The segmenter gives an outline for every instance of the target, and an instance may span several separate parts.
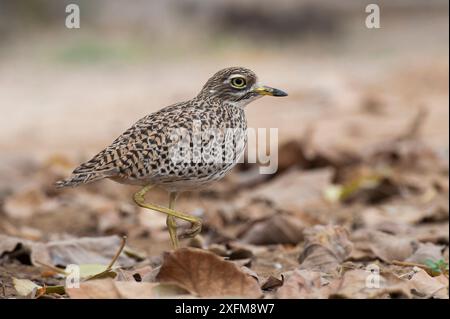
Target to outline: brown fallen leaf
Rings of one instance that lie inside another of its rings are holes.
[[[448,221],[441,223],[427,223],[418,225],[414,227],[414,235],[417,240],[423,242],[431,242],[436,243],[449,242],[449,225]]]
[[[298,218],[294,216],[282,214],[278,214],[265,220],[257,222],[250,227],[241,237],[242,242],[249,244],[259,245],[282,244],[296,244],[303,240],[303,231],[305,227],[303,222]]]
[[[120,269],[120,268],[116,270],[117,276],[116,280],[121,281],[136,281],[141,282],[145,277],[150,275],[153,271],[154,270],[151,266],[147,265],[146,266],[136,269],[128,269],[130,270]]]
[[[370,207],[362,211],[361,216],[362,222],[365,227],[375,229],[380,225],[387,223],[414,224],[420,221],[424,216],[424,214],[422,210],[412,205],[402,204],[395,204],[390,205],[383,205],[374,207]]]
[[[117,236],[109,236],[105,237],[88,237],[51,242],[44,244],[37,244],[33,246],[31,257],[33,261],[38,260],[42,262],[54,265],[83,264],[103,264],[107,265],[113,258],[121,244],[121,238]],[[134,265],[135,261],[123,254],[118,257],[117,264],[124,266],[129,266]]]
[[[268,200],[257,198],[248,201],[247,198],[242,198],[236,203],[235,214],[236,216],[233,218],[238,218],[244,220],[260,220],[267,219],[274,215],[278,213],[278,212]]]
[[[425,270],[415,267],[414,269],[415,273],[410,280],[411,288],[414,289],[414,293],[424,298],[430,298],[449,299],[448,289],[449,285],[449,280],[446,276],[442,275],[435,277],[431,277]]]
[[[437,261],[443,259],[443,255],[442,252],[444,248],[444,246],[436,245],[432,243],[420,243],[417,245],[419,245],[416,251],[412,255],[408,257],[405,261],[410,262],[422,264],[425,264],[427,260],[432,260]]]
[[[260,186],[244,195],[252,200],[257,199],[267,200],[273,203],[276,208],[295,213],[301,211],[314,208],[318,205],[323,205],[324,201],[323,192],[330,185],[334,170],[329,168],[306,171],[300,171],[296,169],[290,169],[271,181]]]
[[[115,281],[114,284],[115,287],[118,292],[120,298],[127,299],[152,299],[161,297],[160,292],[159,294],[158,288],[162,285],[155,283],[149,283],[145,282],[141,283],[120,281]],[[185,294],[187,293],[180,289],[178,289],[173,292],[179,292]],[[180,293],[176,293],[176,295]]]
[[[386,262],[391,262],[395,260],[403,261],[412,255],[417,248],[418,244],[414,239],[408,237],[404,237],[396,236],[378,231],[370,231],[368,235],[369,246],[373,253],[382,260]]]
[[[299,257],[300,269],[314,270],[326,273],[332,273],[336,271],[338,266],[347,258],[349,257],[353,247],[352,243],[348,238],[348,233],[346,229],[340,226],[326,225],[328,226],[319,225],[304,230],[305,240],[305,248]]]
[[[162,283],[168,283],[177,285],[187,290],[192,294],[203,297],[221,297],[230,296],[237,297],[256,298],[260,297],[262,293],[256,280],[245,273],[237,266],[231,262],[225,261],[219,257],[212,253],[198,249],[192,248],[184,248],[165,254],[164,261],[156,278]]]
[[[94,280],[80,283],[80,287],[66,288],[66,292],[70,298],[75,299],[115,299],[120,298],[120,294],[116,288],[113,279],[102,279],[100,280]],[[145,299],[145,294],[140,297]],[[148,289],[148,290],[151,295],[151,289]],[[144,284],[149,284],[148,282]]]
[[[73,239],[53,241],[45,243],[31,241],[19,238],[2,235],[0,233],[0,256],[10,253],[19,249],[24,250],[30,257],[32,264],[38,266],[42,263],[54,266],[66,266],[70,264],[93,264],[108,265],[116,253],[121,244],[121,238],[117,236],[95,237],[86,237]],[[136,261],[122,253],[118,259],[117,263],[122,266],[132,266]]]
[[[65,289],[70,298],[75,299],[152,299],[165,297],[186,295],[187,292],[181,288],[168,285],[163,285],[156,283],[143,282],[125,281],[118,281],[108,278],[104,279],[94,280],[80,283],[79,287],[67,288]]]
[[[279,279],[271,275],[262,283],[261,288],[261,289],[266,290],[272,290],[282,286],[284,282],[284,277],[285,276],[281,275],[281,279]]]
[[[384,275],[374,273],[368,269],[354,269],[345,272],[337,291],[330,296],[332,298],[368,299],[377,298],[395,297],[398,298],[411,298],[410,288],[409,284],[406,280],[402,280],[389,273]]]
[[[291,273],[285,281],[282,287],[278,289],[276,296],[282,299],[324,299],[328,298],[330,294],[336,291],[338,283],[338,281],[332,281],[331,283],[323,279],[321,274],[322,273],[303,269],[303,270],[296,269],[292,274]]]

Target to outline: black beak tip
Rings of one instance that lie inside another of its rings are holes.
[[[280,97],[284,97],[289,95],[287,93],[283,91],[278,89],[274,89],[273,94],[273,96]]]

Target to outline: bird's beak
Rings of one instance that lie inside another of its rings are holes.
[[[252,91],[261,95],[267,95],[271,96],[280,97],[287,96],[288,94],[278,89],[266,86],[261,86],[256,88]]]

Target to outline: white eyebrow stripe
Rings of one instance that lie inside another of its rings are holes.
[[[234,74],[230,76],[229,76],[228,80],[230,80],[237,77],[241,77],[247,79],[247,77],[241,74]]]

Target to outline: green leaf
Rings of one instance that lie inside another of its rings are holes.
[[[434,261],[430,259],[426,259],[428,260],[425,260],[425,265],[430,268],[430,269],[433,273],[437,275],[448,272],[448,263],[441,259],[437,261]]]
[[[425,261],[425,265],[430,268],[433,269],[436,267],[436,262],[430,259],[426,259]]]

